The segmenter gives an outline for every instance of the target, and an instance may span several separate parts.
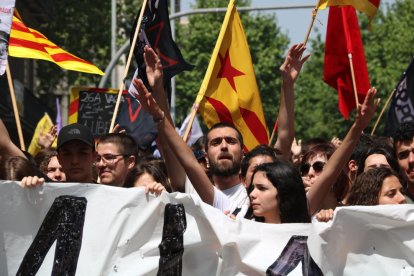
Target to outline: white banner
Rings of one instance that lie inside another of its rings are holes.
[[[321,275],[320,266],[326,275],[355,275],[356,271],[367,272],[360,275],[403,275],[413,267],[414,238],[412,206],[392,206],[388,208],[341,208],[332,224],[286,224],[274,225],[245,220],[235,221],[208,205],[195,201],[189,196],[181,193],[163,194],[159,197],[144,194],[144,188],[121,188],[90,184],[72,184],[66,183],[48,184],[35,189],[22,189],[16,182],[0,182],[0,275],[36,275],[58,275],[237,275],[263,275],[267,272],[271,275]],[[315,258],[310,258],[306,242],[309,235],[309,249]]]
[[[1,0],[0,3],[0,76],[4,74],[7,62],[8,50],[8,44],[11,28],[14,8],[15,4],[15,0]]]

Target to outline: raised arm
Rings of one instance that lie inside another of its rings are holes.
[[[157,124],[158,133],[164,137],[169,147],[184,169],[201,199],[205,202],[211,205],[213,204],[214,196],[214,189],[212,184],[202,168],[198,163],[191,150],[178,134],[169,119],[165,119],[167,115],[160,107],[140,79],[134,79],[133,83],[141,95],[136,95],[140,101],[143,108],[153,116],[154,120]],[[165,97],[165,93],[161,93],[156,97]],[[154,93],[158,93],[161,91],[157,91]]]
[[[290,48],[286,58],[280,69],[282,80],[279,112],[278,119],[278,136],[274,147],[282,153],[283,160],[290,161],[291,147],[294,138],[294,122],[295,118],[294,113],[294,84],[300,73],[302,67],[311,55],[302,56],[306,49],[305,45],[303,43],[294,45]]]
[[[341,171],[344,167],[351,155],[358,142],[363,130],[368,126],[379,104],[379,99],[375,100],[376,92],[376,88],[370,88],[367,94],[363,104],[358,107],[357,111],[357,115],[354,123],[351,127],[342,143],[333,154],[326,164],[323,171],[307,194],[309,205],[309,213],[312,215],[320,209],[324,198],[329,192],[333,184],[337,179]]]
[[[1,132],[0,139],[0,156],[4,157],[11,156],[20,156],[26,158],[26,157],[23,153],[11,140],[8,132],[2,120],[0,118],[0,134]]]
[[[165,97],[162,66],[159,58],[153,49],[146,46],[144,49],[144,58],[146,65],[146,72],[148,81],[154,93],[153,94],[155,100],[160,108],[164,113],[165,117],[173,127],[174,124],[169,111],[167,98]],[[178,161],[174,154],[169,147],[163,146],[161,150],[166,164],[167,170],[173,190],[183,192],[185,191],[185,180],[186,174],[184,169]],[[161,145],[166,145],[167,143],[166,138],[163,132],[158,132],[159,138]]]

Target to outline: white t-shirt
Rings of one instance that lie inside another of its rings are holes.
[[[230,211],[231,215],[236,209],[240,208],[240,210],[235,217],[244,217],[250,205],[250,201],[245,188],[243,184],[240,183],[228,189],[224,190],[220,190],[214,186],[214,194],[213,207],[214,207],[222,211]],[[187,176],[185,184],[185,192],[188,193],[201,200],[195,189],[190,181]]]

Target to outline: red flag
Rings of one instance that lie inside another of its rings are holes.
[[[360,32],[357,16],[354,8],[350,6],[338,7],[330,6],[326,39],[324,67],[324,81],[329,85],[338,91],[338,107],[344,118],[348,119],[350,111],[356,107],[356,103],[353,88],[350,65],[348,55],[352,53],[352,58],[355,75],[355,79],[358,96],[358,102],[362,103],[370,86],[363,45]]]

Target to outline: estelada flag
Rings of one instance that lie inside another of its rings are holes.
[[[329,13],[325,48],[324,71],[324,81],[338,91],[338,107],[344,118],[348,119],[350,111],[356,107],[355,94],[354,94],[349,57],[351,53],[355,75],[355,79],[358,96],[358,102],[362,103],[370,86],[363,45],[362,41],[357,17],[355,9],[351,6],[339,7],[331,6]]]
[[[58,65],[63,69],[76,71],[95,74],[104,75],[102,71],[93,64],[67,52],[49,40],[41,33],[33,29],[26,27],[22,20],[15,16],[13,16],[12,26],[9,43],[9,55],[14,57],[23,58],[40,59],[53,62]]]
[[[250,150],[260,144],[268,144],[268,132],[263,113],[262,105],[253,67],[252,60],[247,42],[240,19],[233,0],[231,0],[228,6],[222,27],[205,76],[196,99],[196,103],[199,107],[199,111],[207,126],[210,127],[219,122],[226,122],[234,125],[242,134],[244,141],[246,150]]]
[[[324,9],[328,7],[326,6],[348,6],[346,5],[352,6],[361,12],[367,14],[370,19],[372,19],[377,11],[379,7],[380,3],[380,0],[320,0],[317,6],[318,9]]]

